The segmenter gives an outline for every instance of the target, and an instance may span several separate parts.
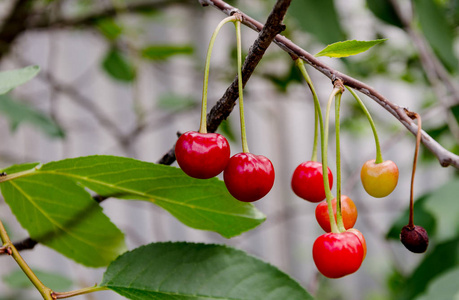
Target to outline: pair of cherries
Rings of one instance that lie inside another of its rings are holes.
[[[319,224],[326,233],[318,237],[313,245],[313,259],[319,271],[325,276],[329,278],[339,278],[356,272],[360,267],[366,255],[366,243],[362,233],[353,227],[357,218],[357,210],[355,205],[349,197],[341,195],[341,210],[343,222],[346,231],[337,233],[331,231],[330,221],[329,217],[327,203],[324,201],[317,205],[315,212],[316,218]],[[331,201],[335,219],[336,221],[336,198]]]
[[[228,190],[233,197],[244,202],[252,202],[260,199],[266,195],[271,189],[274,183],[275,174],[273,166],[270,160],[264,156],[245,152],[236,154],[230,158],[230,147],[226,138],[220,134],[214,133],[202,133],[190,131],[181,135],[176,144],[175,149],[175,153],[177,161],[181,169],[188,175],[195,178],[204,179],[215,177],[223,171],[224,182]]]

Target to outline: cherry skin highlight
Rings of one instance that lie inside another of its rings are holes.
[[[378,198],[385,197],[389,195],[396,187],[398,182],[399,172],[397,165],[392,161],[388,160],[378,164],[375,163],[375,160],[369,160],[362,166],[361,173],[361,178],[362,184],[367,193],[372,196]]]
[[[216,176],[222,172],[228,163],[230,156],[230,147],[228,142],[224,136],[216,133],[202,133],[190,131],[181,135],[178,140],[175,147],[175,153],[177,161],[181,169],[188,175],[195,178],[206,179]]]
[[[357,219],[358,213],[357,209],[353,201],[348,197],[344,195],[341,195],[341,211],[344,225],[345,229],[349,229],[353,227]],[[326,232],[330,232],[331,230],[330,221],[328,211],[327,203],[325,201],[317,205],[315,212],[316,219],[322,229]],[[332,201],[332,206],[335,220],[336,222],[336,197]]]
[[[319,272],[329,278],[339,278],[356,272],[361,266],[364,256],[364,249],[362,243],[357,235],[352,232],[345,231],[341,233],[327,233],[322,235],[317,238],[313,245],[313,259]]]
[[[295,170],[292,177],[291,184],[292,189],[297,196],[306,200],[314,203],[319,202],[325,199],[325,195],[324,184],[322,174],[322,164],[318,162],[312,161],[308,161],[300,164]],[[328,167],[328,177],[330,190],[333,185],[333,175]]]
[[[274,183],[275,175],[273,166],[270,160],[264,156],[260,155],[256,155],[249,153],[239,153],[231,157],[225,169],[223,174],[225,185],[232,196],[237,199],[244,202],[252,202],[260,199],[266,195],[271,189]]]

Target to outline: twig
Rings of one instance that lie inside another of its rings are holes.
[[[417,135],[417,125],[407,115],[403,107],[391,102],[376,90],[370,86],[352,77],[342,73],[330,67],[282,35],[276,35],[274,41],[279,47],[288,53],[294,58],[298,57],[302,59],[314,68],[322,73],[331,80],[341,79],[344,84],[366,95],[382,106],[386,110],[390,113],[410,131],[413,135]],[[459,156],[447,150],[425,132],[422,130],[422,142],[438,159],[440,164],[445,167],[451,165],[459,169]],[[225,2],[220,0],[199,0],[200,4],[212,6],[216,8],[228,15],[238,10]],[[260,31],[263,27],[261,23],[251,18],[242,12],[240,12],[243,17],[243,24],[251,28],[256,31]],[[224,109],[225,107],[219,108]]]

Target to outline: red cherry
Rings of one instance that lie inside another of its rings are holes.
[[[341,195],[341,210],[344,226],[346,230],[353,227],[357,219],[358,213],[357,209],[353,201],[348,197],[344,195]],[[330,221],[328,211],[327,203],[325,201],[317,205],[315,212],[316,219],[319,224],[325,232],[331,232]],[[335,220],[336,222],[336,197],[332,201],[332,206],[334,214]]]
[[[399,171],[397,166],[394,162],[389,160],[376,164],[374,159],[368,161],[362,166],[361,173],[361,178],[362,184],[367,193],[372,196],[378,198],[387,196],[394,190],[398,183]]]
[[[230,156],[230,147],[228,142],[224,136],[216,133],[202,133],[190,131],[181,135],[176,144],[175,149],[175,153],[177,161],[182,170],[188,175],[195,178],[206,179],[216,176],[222,172],[228,163]]]
[[[223,173],[224,181],[228,190],[232,196],[241,201],[246,202],[253,202],[265,196],[271,189],[274,183],[275,174],[273,166],[269,159],[261,155],[256,155],[249,153],[238,153],[230,158],[229,162]]]
[[[341,233],[327,233],[322,235],[317,238],[313,245],[313,259],[320,273],[329,278],[339,278],[348,275],[357,271],[362,263],[364,255],[364,248],[358,236],[352,232],[345,231]]]
[[[307,161],[299,165],[295,170],[292,177],[291,185],[292,189],[296,195],[308,201],[313,202],[319,202],[325,199],[325,193],[323,179],[322,164],[318,162],[312,161]],[[328,167],[328,176],[330,189],[332,188],[333,182],[333,175]]]

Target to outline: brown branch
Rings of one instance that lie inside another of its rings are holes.
[[[67,17],[62,17],[54,19],[49,19],[46,10],[41,17],[35,17],[36,20],[29,23],[27,29],[38,29],[61,28],[83,26],[93,26],[101,19],[113,17],[120,13],[128,13],[141,12],[147,10],[164,9],[164,7],[182,3],[190,3],[190,0],[165,0],[161,1],[150,1],[136,2],[132,3],[128,2],[121,8],[116,7],[112,7],[80,17],[69,18]]]
[[[279,47],[288,53],[294,58],[298,57],[302,59],[314,68],[322,73],[333,81],[337,79],[341,79],[345,85],[357,90],[366,95],[382,106],[386,110],[390,113],[410,131],[413,135],[417,135],[417,125],[407,115],[403,107],[391,102],[376,90],[370,86],[352,77],[335,70],[322,62],[287,38],[281,35],[277,35],[274,41]],[[422,130],[422,142],[438,159],[440,164],[445,167],[451,165],[459,169],[459,156],[447,150],[425,132]],[[225,2],[220,0],[198,0],[201,4],[214,7],[229,15],[238,10]],[[256,31],[260,31],[264,26],[260,23],[241,12],[243,16],[243,24],[251,28]]]

